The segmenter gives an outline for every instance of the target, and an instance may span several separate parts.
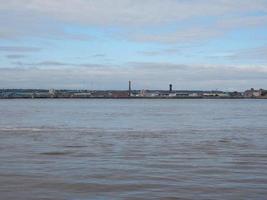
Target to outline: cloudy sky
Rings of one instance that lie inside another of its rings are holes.
[[[173,84],[174,89],[203,89],[242,90],[253,87],[258,88],[267,88],[267,0],[7,0],[0,0],[0,88],[38,88],[75,89],[126,89],[128,80],[132,80],[134,89],[161,89],[168,88],[169,83]]]

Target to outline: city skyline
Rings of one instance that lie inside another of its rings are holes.
[[[228,0],[191,0],[187,1],[179,0],[144,0],[114,0],[110,1],[104,0],[61,0],[57,1],[47,0],[12,0],[8,1],[0,0],[0,61],[0,88],[36,88],[45,89],[49,88],[62,89],[125,89],[125,83],[132,79],[135,88],[165,89],[167,84],[172,83],[176,90],[212,90],[241,91],[251,88],[267,88],[267,0],[238,0],[234,1]]]

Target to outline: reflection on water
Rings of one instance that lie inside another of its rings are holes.
[[[40,199],[170,199],[265,199],[267,195],[267,101],[255,100],[2,100],[0,104],[0,199],[20,199],[25,200]]]

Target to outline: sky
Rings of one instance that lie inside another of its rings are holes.
[[[174,90],[211,90],[240,91],[250,88],[267,88],[267,0],[144,0],[0,0],[0,88],[79,89],[128,89],[128,80],[131,80],[133,89],[167,89],[171,82]]]

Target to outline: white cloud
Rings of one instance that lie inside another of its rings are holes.
[[[9,54],[11,55],[6,55],[6,58],[11,59],[19,59],[27,57],[25,56],[27,55],[17,54]]]
[[[5,52],[23,52],[21,53],[30,52],[36,52],[41,51],[41,48],[35,47],[19,46],[0,46],[0,51]]]

